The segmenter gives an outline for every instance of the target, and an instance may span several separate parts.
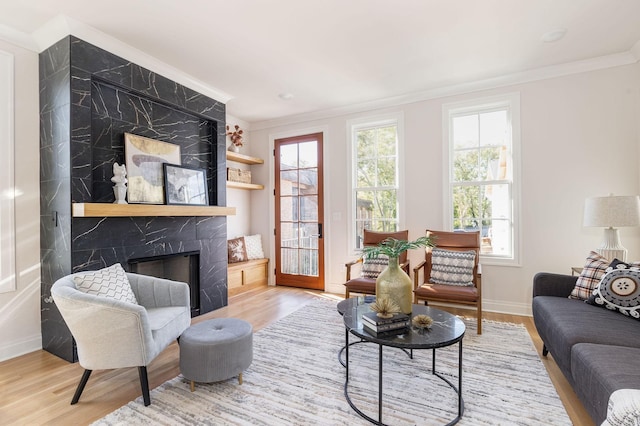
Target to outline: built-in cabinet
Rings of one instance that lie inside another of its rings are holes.
[[[230,151],[226,151],[226,157],[227,161],[232,161],[244,164],[251,165],[256,165],[265,164],[263,159],[246,155]],[[227,180],[226,184],[227,188],[243,189],[250,190],[260,190],[264,189],[264,186],[260,184],[251,183],[235,182]]]
[[[263,286],[268,286],[268,259],[256,259],[243,262],[228,264],[228,293],[229,297]]]

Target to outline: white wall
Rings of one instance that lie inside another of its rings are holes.
[[[227,216],[227,237],[230,239],[245,235],[249,235],[251,231],[250,214],[252,191],[229,188],[227,191],[227,206],[236,207],[236,216]],[[226,124],[233,130],[237,123],[244,132],[243,145],[241,148],[241,153],[251,156],[251,143],[250,136],[248,131],[249,127],[248,123],[233,116],[226,114]],[[250,166],[235,162],[227,162],[227,166],[245,170],[250,168]],[[230,139],[227,135],[227,147],[230,143]]]
[[[16,257],[17,291],[0,294],[0,361],[33,351],[41,348],[40,315],[40,281],[39,168],[39,107],[38,54],[0,40],[0,49],[14,55],[15,94],[15,184],[18,195],[15,201]]]
[[[591,249],[599,245],[603,229],[582,227],[583,200],[588,196],[614,194],[640,194],[640,177],[638,171],[640,64],[635,64],[511,86],[499,89],[414,103],[386,109],[251,131],[252,154],[271,160],[269,154],[274,135],[298,133],[303,134],[314,128],[325,127],[325,198],[328,209],[325,214],[326,290],[337,293],[343,293],[344,262],[353,256],[347,247],[349,178],[347,174],[347,120],[380,113],[401,111],[404,115],[405,142],[406,224],[412,239],[422,235],[426,228],[443,229],[442,205],[443,167],[441,106],[445,103],[516,91],[521,95],[522,182],[521,265],[516,267],[483,266],[483,297],[485,310],[530,314],[532,277],[538,271],[569,273],[571,266],[580,266]],[[273,253],[273,239],[269,230],[273,228],[273,214],[269,199],[273,186],[255,195],[251,207],[251,229],[269,236],[271,243],[264,248]],[[640,229],[621,229],[622,242],[629,250],[629,259],[640,259]],[[255,171],[258,181],[272,183],[273,165]],[[410,254],[411,264],[417,264],[422,256],[418,250]]]
[[[640,130],[640,64],[626,66],[557,78],[466,95],[414,103],[393,108],[249,132],[244,152],[265,159],[266,165],[252,167],[253,181],[267,184],[264,191],[228,190],[227,205],[238,207],[238,215],[228,220],[228,237],[251,233],[262,233],[266,252],[272,252],[273,215],[270,203],[273,187],[270,139],[277,134],[325,130],[326,263],[327,291],[343,293],[344,262],[352,256],[347,247],[348,192],[346,120],[383,112],[403,111],[405,119],[406,225],[413,239],[429,228],[442,227],[442,154],[441,103],[515,91],[521,92],[522,152],[522,267],[483,267],[484,302],[487,310],[529,313],[532,276],[540,270],[568,273],[570,267],[581,265],[589,250],[599,244],[603,230],[581,227],[584,197],[595,195],[640,193],[640,175],[638,171]],[[0,295],[0,361],[41,348],[40,321],[39,206],[38,55],[0,40],[0,48],[15,55],[15,129],[16,185],[22,194],[16,199],[17,291]],[[621,229],[621,237],[631,260],[640,259],[640,229]],[[232,117],[226,117],[231,124],[250,125]],[[414,265],[421,260],[420,253],[410,253]]]

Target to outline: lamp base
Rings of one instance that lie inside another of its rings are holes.
[[[627,249],[622,246],[620,242],[619,236],[618,229],[610,227],[604,230],[605,232],[604,239],[601,245],[596,250],[597,253],[609,260],[617,259],[625,262],[627,255]]]

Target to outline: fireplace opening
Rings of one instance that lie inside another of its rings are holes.
[[[200,316],[199,252],[187,252],[175,254],[149,257],[128,260],[131,273],[134,273],[177,281],[185,282],[189,285],[190,291],[191,317]]]

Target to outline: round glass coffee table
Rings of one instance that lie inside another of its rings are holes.
[[[457,415],[448,425],[454,425],[461,419],[464,411],[464,404],[462,396],[462,357],[463,347],[462,342],[465,332],[465,325],[459,318],[447,312],[427,306],[414,304],[411,317],[421,314],[428,315],[435,320],[429,330],[421,331],[409,326],[404,334],[394,335],[378,335],[371,334],[364,329],[362,323],[362,314],[370,311],[371,298],[355,297],[338,302],[338,312],[343,315],[345,330],[345,345],[340,352],[344,351],[345,380],[344,389],[345,398],[354,411],[372,423],[379,425],[384,425],[382,420],[383,396],[382,382],[383,372],[383,347],[399,348],[406,351],[410,358],[413,358],[413,350],[426,349],[432,349],[432,358],[431,373],[448,384],[456,392],[458,406]],[[378,416],[377,420],[363,413],[352,401],[349,395],[349,350],[351,345],[362,342],[378,344]],[[436,349],[450,346],[458,343],[458,375],[457,386],[445,377],[436,371]],[[350,333],[359,338],[358,342],[349,342]]]

